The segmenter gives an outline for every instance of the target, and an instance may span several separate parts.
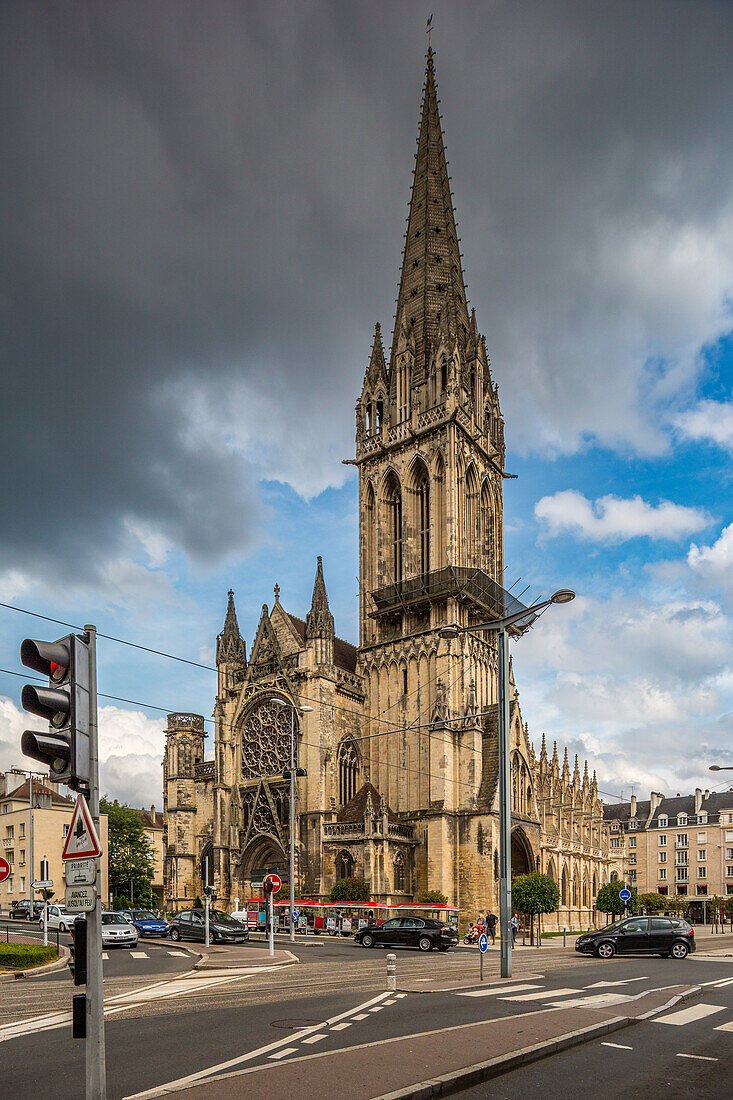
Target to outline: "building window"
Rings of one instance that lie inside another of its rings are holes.
[[[706,849],[699,849],[697,855],[698,861],[706,861]]]
[[[24,876],[21,876],[20,881],[20,891],[21,893],[25,893],[26,889],[26,880]]]
[[[677,818],[677,822],[678,826],[685,826],[687,823],[687,814],[679,814]]]
[[[667,842],[667,838],[666,834],[660,834],[658,840],[659,845],[662,846],[666,846]]]
[[[668,823],[668,819],[666,815],[660,815],[658,822],[660,828],[666,828]]]
[[[660,895],[664,895],[666,896],[668,892],[668,888],[665,884],[665,886],[661,886],[658,888],[658,892]]]
[[[706,866],[699,866],[698,869],[697,877],[701,879],[706,878]]]
[[[620,846],[620,839],[618,838],[612,838],[610,842],[610,844],[611,848],[618,849]]]
[[[678,851],[676,854],[676,865],[687,865],[688,861],[688,853],[685,851]]]
[[[417,512],[419,547],[419,573],[427,573],[430,569],[430,518],[429,495],[429,483],[427,471],[423,468],[416,487],[417,499]]]
[[[667,876],[666,869],[666,868],[660,868],[659,871],[659,879],[663,881],[664,879],[665,881]]]
[[[338,751],[339,781],[339,799],[341,805],[346,805],[355,796],[357,789],[359,766],[359,759],[357,750],[354,742],[349,740],[340,743]]]
[[[637,858],[635,853],[633,853],[629,855],[629,861],[630,865],[634,865],[636,864],[636,860]]]
[[[726,860],[733,860],[733,847],[726,847]]]
[[[698,824],[702,825],[707,823],[708,817],[707,813],[703,812],[698,815]]]
[[[26,859],[26,853],[25,849],[21,849],[19,855],[19,861],[20,865],[25,865]]]
[[[636,819],[630,819],[628,823],[628,826],[629,830],[636,830],[637,828],[637,823]]]
[[[392,575],[390,579],[395,583],[401,581],[402,577],[403,544],[402,523],[402,499],[399,485],[394,478],[388,487],[386,497],[387,522],[390,556],[390,564]]]
[[[405,863],[403,854],[399,852],[394,861],[394,888],[396,892],[405,892]]]
[[[633,837],[629,838],[629,847],[633,849],[634,848],[636,848],[637,839],[636,837]]]
[[[14,835],[14,826],[12,825],[6,827],[6,839],[13,839]]]
[[[630,884],[635,883],[637,878],[636,872],[634,869],[630,869],[628,875]]]
[[[662,863],[666,863],[667,859],[667,853],[665,852],[660,852],[659,855],[659,862]]]
[[[682,867],[676,868],[676,882],[686,882],[688,876],[686,868]]]
[[[706,843],[707,836],[706,832],[698,832],[697,837],[697,843]]]
[[[726,867],[726,877],[728,877],[733,878],[733,865],[730,865]]]
[[[70,826],[69,824],[65,824],[64,826],[63,824],[63,838],[66,838],[68,834]]]
[[[19,827],[19,838],[21,839],[25,838],[25,823],[20,822]]]
[[[686,833],[676,834],[676,848],[688,848],[688,837]]]
[[[336,879],[339,880],[353,877],[354,862],[352,856],[347,851],[343,851],[338,854],[335,863]]]
[[[706,885],[697,885],[697,896],[706,896],[708,892],[708,889]]]

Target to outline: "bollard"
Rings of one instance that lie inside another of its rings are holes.
[[[393,954],[387,954],[387,991],[391,992],[396,991],[396,956]]]
[[[563,945],[565,948],[566,944],[566,931],[564,927],[563,932]]]

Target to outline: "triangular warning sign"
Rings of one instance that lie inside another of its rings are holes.
[[[101,855],[102,851],[98,835],[94,826],[88,806],[83,795],[79,793],[61,857],[64,860],[85,857],[97,857]]]

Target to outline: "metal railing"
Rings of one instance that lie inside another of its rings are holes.
[[[371,594],[376,609],[371,614],[374,619],[402,608],[411,608],[452,597],[462,599],[485,612],[489,618],[502,618],[520,613],[526,606],[482,569],[449,565],[442,568],[398,581],[374,590]],[[528,613],[526,620],[522,620],[522,629],[530,625],[537,616]]]

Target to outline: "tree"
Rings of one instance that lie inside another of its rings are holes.
[[[670,899],[668,906],[668,910],[679,915],[684,916],[689,912],[689,901],[686,895],[678,894]]]
[[[106,814],[108,819],[108,873],[110,890],[113,894],[127,897],[131,895],[130,900],[135,906],[148,907],[153,904],[152,880],[154,872],[153,852],[145,834],[143,821],[139,811],[124,804],[119,804],[104,797],[100,801],[100,813]]]
[[[329,897],[330,901],[369,901],[370,897],[370,890],[368,885],[363,879],[349,878],[345,878],[337,881],[331,889]]]
[[[598,911],[615,916],[622,916],[626,910],[626,904],[619,897],[620,891],[626,888],[626,883],[617,880],[608,883],[601,887],[597,894],[595,906]],[[633,908],[635,896],[635,891],[632,890],[632,897],[628,908]]]
[[[416,901],[421,904],[426,904],[447,905],[447,897],[438,890],[422,890],[417,894]]]
[[[540,914],[555,912],[558,908],[560,895],[558,886],[549,876],[539,872],[535,872],[530,874],[517,877],[512,883],[512,905],[520,912],[530,915],[530,939],[532,939],[534,924],[534,915],[538,918],[537,933],[540,937]]]
[[[731,896],[726,898],[723,908],[727,916],[733,918],[733,896]]]
[[[648,914],[652,914],[661,912],[667,909],[669,905],[669,899],[657,893],[644,893],[636,896],[635,913],[643,910]]]

